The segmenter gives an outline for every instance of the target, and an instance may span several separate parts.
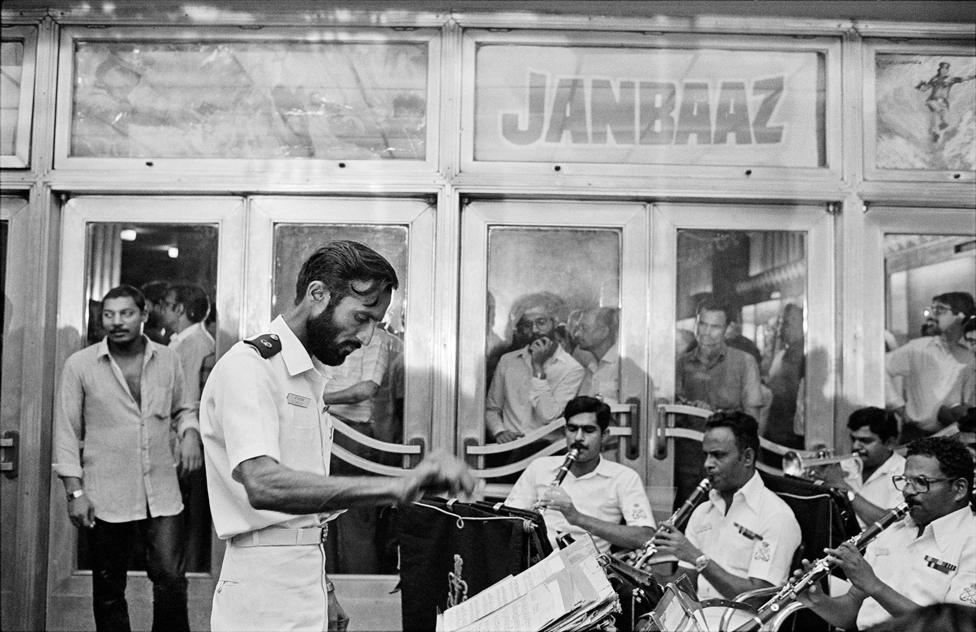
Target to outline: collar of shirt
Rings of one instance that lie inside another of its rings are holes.
[[[557,344],[554,354],[543,364],[547,367],[553,364],[561,362],[564,363],[568,361],[577,362],[561,347],[563,346]],[[531,354],[526,346],[517,352],[519,357],[524,358],[522,359],[531,366]]]
[[[322,371],[318,369],[311,355],[285,321],[283,316],[278,316],[271,324],[270,331],[278,336],[282,346],[281,354],[287,370],[292,377],[313,369],[322,375]]]
[[[600,456],[598,464],[594,470],[582,476],[577,478],[574,476],[575,480],[583,480],[596,477],[597,476],[608,477],[612,477],[612,472],[609,471],[612,466],[607,465],[607,461]]]
[[[875,472],[873,472],[866,482],[870,482],[880,478],[884,478],[903,473],[905,458],[897,452],[893,452],[885,462],[881,464]]]
[[[757,470],[755,471],[752,477],[740,488],[734,493],[732,503],[735,504],[737,498],[741,498],[744,503],[754,511],[760,512],[760,499],[761,493],[765,486]],[[709,492],[709,501],[717,510],[725,510],[724,501],[719,491],[712,488]]]
[[[971,533],[971,523],[973,516],[969,503],[959,509],[937,519],[928,524],[923,531],[921,538],[931,533],[939,547],[944,550],[950,548],[953,543],[958,541],[960,534],[966,534]],[[913,530],[918,529],[910,515],[906,520]]]
[[[619,360],[619,350],[618,346],[615,342],[602,357],[590,363],[589,368],[591,372],[595,372],[601,366],[611,365]]]
[[[968,354],[969,348],[964,342],[963,338],[958,339],[955,344],[950,345],[943,335],[938,335],[936,336],[931,336],[932,344],[936,346],[941,350],[951,355],[958,348],[965,350]]]
[[[701,346],[697,346],[692,351],[688,352],[688,359],[693,362],[697,362],[704,365],[713,366],[724,359],[727,353],[728,347],[724,342],[719,343],[717,351],[710,356],[706,357],[702,354],[702,350]]]
[[[181,342],[192,335],[198,330],[203,328],[202,323],[198,322],[191,325],[182,331],[174,334],[170,339],[169,346],[174,347],[178,346]]]
[[[142,337],[145,344],[145,350],[143,362],[143,366],[147,362],[149,358],[155,356],[159,345],[151,340],[143,334]],[[107,336],[98,343],[97,354],[98,358],[106,357],[110,357],[110,353],[107,341],[108,337]]]

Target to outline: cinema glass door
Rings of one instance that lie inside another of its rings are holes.
[[[213,331],[217,357],[240,337],[241,288],[244,263],[244,198],[186,197],[82,196],[68,200],[63,208],[56,372],[58,382],[67,356],[103,338],[100,315],[100,299],[111,288],[122,283],[139,286],[151,281],[188,282],[200,285],[211,298],[213,322],[206,323]],[[91,566],[86,536],[69,523],[62,483],[52,475],[49,540],[47,630],[94,629],[91,599]],[[202,475],[187,481],[183,489],[188,525],[187,571],[191,629],[208,629],[211,601],[224,548],[213,534]],[[137,551],[130,562],[126,596],[133,629],[150,629],[152,617],[152,588]]]
[[[559,453],[564,447],[558,418],[510,443],[495,443],[486,428],[486,416],[502,389],[492,387],[492,380],[504,380],[503,356],[524,346],[523,315],[532,305],[547,304],[551,316],[569,335],[556,332],[569,355],[584,365],[595,367],[580,328],[581,318],[599,309],[617,313],[619,326],[607,357],[617,362],[617,393],[601,393],[616,413],[610,448],[604,454],[639,471],[658,519],[668,517],[675,497],[683,493],[676,479],[675,443],[683,434],[658,405],[675,402],[678,355],[694,336],[696,303],[713,296],[727,305],[735,334],[751,343],[761,373],[765,427],[788,426],[793,442],[832,444],[833,277],[830,264],[832,220],[825,207],[765,204],[659,204],[547,201],[474,201],[462,208],[461,312],[459,350],[458,450],[486,481],[489,497],[504,498],[514,478],[534,457]],[[763,443],[774,454],[784,451],[770,431]],[[773,400],[782,406],[775,425],[768,422]],[[700,447],[680,457],[698,463]],[[813,387],[800,391],[800,374]],[[553,386],[554,398],[570,396]],[[524,449],[514,459],[512,447]],[[787,338],[793,351],[786,355]]]

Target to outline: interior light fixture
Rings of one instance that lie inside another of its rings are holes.
[[[179,248],[177,247],[169,247],[167,253],[168,251],[168,256],[173,259],[175,259],[179,257]]]
[[[130,242],[137,240],[137,231],[134,229],[124,229],[120,231],[120,240]]]

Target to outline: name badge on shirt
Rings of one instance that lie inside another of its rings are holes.
[[[957,566],[927,555],[924,557],[927,566],[945,574],[949,574],[957,569]]]
[[[760,535],[750,530],[735,522],[733,524],[741,535],[751,540],[761,542],[763,541],[763,537]]]
[[[288,393],[286,398],[288,404],[304,408],[308,408],[311,402],[311,398],[302,396],[292,393]]]

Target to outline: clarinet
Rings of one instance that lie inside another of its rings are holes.
[[[557,472],[555,479],[551,484],[551,487],[556,487],[560,486],[568,473],[573,463],[578,459],[581,449],[575,445],[569,450],[563,463]]]
[[[789,581],[771,598],[758,609],[754,620],[738,628],[735,632],[745,632],[758,630],[761,625],[769,621],[784,607],[795,600],[797,595],[809,589],[827,575],[835,565],[825,556],[816,560],[808,571],[794,581]],[[863,554],[869,544],[883,531],[889,526],[904,517],[909,511],[908,503],[902,503],[891,510],[858,534],[845,541],[855,546],[858,551]]]
[[[711,488],[711,482],[705,477],[696,487],[692,493],[671,517],[659,525],[654,534],[642,547],[640,554],[634,566],[641,570],[648,560],[656,553],[657,549],[653,542],[653,538],[668,529],[679,528],[685,523],[694,509]]]

